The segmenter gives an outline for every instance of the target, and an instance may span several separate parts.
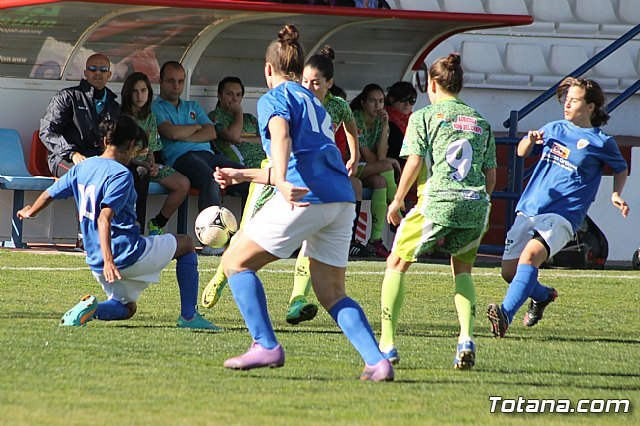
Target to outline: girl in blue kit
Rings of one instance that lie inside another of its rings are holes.
[[[109,300],[98,303],[96,297],[91,295],[84,296],[81,301],[64,315],[60,326],[82,326],[93,318],[105,321],[130,319],[137,310],[137,301],[142,291],[152,283],[158,283],[161,272],[172,259],[177,259],[176,272],[181,298],[181,314],[176,325],[181,328],[220,329],[196,313],[198,280],[197,257],[191,238],[185,235],[174,235],[170,234],[147,237],[141,237],[135,214],[136,193],[133,183],[133,177],[126,166],[138,151],[137,142],[148,138],[132,117],[122,116],[115,121],[101,122],[100,129],[105,146],[104,153],[98,157],[92,157],[74,166],[53,185],[42,193],[32,206],[28,204],[16,214],[22,219],[33,217],[56,199],[75,197],[86,254],[86,261],[97,281],[102,285]]]
[[[265,151],[272,162],[273,168],[264,170],[221,169],[214,174],[222,187],[241,181],[251,180],[275,185],[277,192],[252,219],[222,257],[222,263],[232,292],[253,340],[251,347],[245,354],[225,360],[224,367],[235,369],[284,366],[284,352],[276,338],[267,310],[267,304],[263,286],[256,273],[264,265],[281,258],[288,258],[306,239],[313,287],[319,301],[327,310],[365,361],[365,368],[361,376],[362,380],[384,381],[393,380],[393,368],[380,352],[370,326],[360,306],[346,295],[344,286],[355,200],[354,194],[340,153],[334,142],[331,118],[314,94],[298,83],[304,66],[304,54],[298,40],[299,34],[294,26],[288,25],[279,30],[278,39],[269,44],[265,59],[265,77],[270,90],[258,102],[259,129]]]
[[[590,205],[594,201],[605,165],[614,171],[611,201],[620,210],[623,217],[627,216],[629,208],[621,195],[627,176],[627,165],[613,138],[605,134],[599,127],[607,123],[609,117],[604,108],[604,95],[598,83],[588,79],[568,77],[558,86],[557,95],[564,108],[564,120],[554,121],[537,130],[530,131],[518,144],[518,155],[522,157],[541,153],[540,159],[529,182],[516,207],[517,217],[507,235],[502,264],[502,277],[510,284],[502,304],[491,303],[488,307],[487,313],[495,337],[503,337],[518,310],[529,297],[531,301],[524,318],[524,326],[533,327],[542,317],[545,308],[558,297],[557,290],[538,283],[538,268],[550,257],[554,255],[566,245],[584,219]]]

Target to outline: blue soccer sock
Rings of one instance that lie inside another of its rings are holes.
[[[508,322],[511,323],[515,314],[528,298],[538,282],[537,283],[538,272],[538,268],[532,265],[523,264],[519,264],[515,276],[510,284],[502,304],[502,310],[508,318]]]
[[[228,277],[228,283],[241,314],[243,317],[253,339],[262,346],[268,349],[274,349],[278,344],[270,319],[267,308],[267,301],[263,286],[260,280],[254,271],[246,270]]]
[[[181,303],[181,316],[188,321],[192,319],[196,313],[196,309],[198,294],[199,279],[197,253],[191,252],[177,258],[176,274],[179,287]]]
[[[367,365],[374,365],[383,359],[369,323],[360,305],[349,297],[345,297],[339,301],[328,311],[334,320],[354,347],[360,354]]]
[[[95,313],[93,317],[99,320],[106,321],[121,320],[127,318],[129,314],[129,310],[125,305],[120,302],[116,300],[111,299],[99,303]]]

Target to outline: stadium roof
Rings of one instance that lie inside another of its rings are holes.
[[[283,24],[292,23],[299,28],[305,52],[312,54],[325,44],[331,45],[336,52],[336,83],[348,90],[359,90],[367,81],[388,85],[400,79],[409,80],[431,49],[448,37],[467,30],[531,24],[533,20],[529,15],[512,15],[428,12],[278,4],[262,2],[209,0],[147,0],[73,1],[3,0],[0,4],[0,77],[75,80],[81,79],[86,56],[98,52],[107,54],[114,64],[112,81],[121,81],[132,71],[144,71],[154,81],[158,80],[159,66],[168,59],[181,61],[190,74],[192,85],[213,85],[226,75],[237,75],[249,86],[264,87],[263,66],[265,48]]]

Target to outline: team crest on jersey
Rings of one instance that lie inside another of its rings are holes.
[[[582,149],[588,146],[589,145],[589,141],[585,139],[579,139],[577,143],[577,149]]]
[[[570,153],[570,149],[566,147],[554,142],[554,143],[551,149],[551,152],[561,158],[566,159],[568,158]]]
[[[196,113],[194,111],[190,111],[190,117],[193,121],[194,120],[196,119]]]

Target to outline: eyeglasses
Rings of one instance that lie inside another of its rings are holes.
[[[98,66],[92,65],[94,66],[87,66],[86,70],[89,71],[94,72],[98,71],[103,72],[109,72],[110,68],[107,66]]]
[[[406,97],[408,98],[405,98],[397,100],[397,102],[402,103],[407,103],[413,106],[416,102],[416,98],[410,97]]]

